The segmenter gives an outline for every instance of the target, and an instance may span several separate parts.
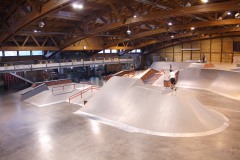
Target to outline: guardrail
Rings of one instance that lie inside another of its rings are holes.
[[[54,86],[54,87],[52,87],[52,94],[55,94],[53,93],[55,88],[56,89],[56,88],[60,88],[61,90],[60,91],[63,91],[64,92],[65,91],[65,87],[67,87],[67,86],[73,86],[73,90],[75,90],[76,89],[75,86],[76,84],[68,84],[68,85],[62,85],[62,86]],[[59,91],[59,90],[58,91]]]
[[[70,104],[71,100],[79,96],[81,96],[82,99],[82,95],[87,92],[91,90],[92,93],[94,89],[97,90],[99,90],[101,88],[97,86],[92,86],[87,88],[83,90],[82,90],[79,92],[69,97],[69,102]]]
[[[62,68],[67,67],[71,67],[88,66],[93,65],[110,64],[127,63],[131,63],[135,60],[132,58],[128,58],[120,59],[118,58],[108,59],[102,58],[104,59],[94,59],[86,60],[82,59],[68,60],[50,60],[42,61],[42,60],[35,63],[33,61],[17,62],[9,62],[1,63],[0,68],[0,72],[5,73],[12,71],[31,70],[51,69],[62,67]]]

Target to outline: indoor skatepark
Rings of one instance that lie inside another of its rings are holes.
[[[131,0],[127,1],[111,0],[19,0],[1,0],[0,6],[0,160],[133,160],[240,160],[240,90],[239,86],[240,60],[240,25],[239,0]],[[173,69],[177,80],[176,90],[170,88],[169,69]]]
[[[122,71],[116,74],[101,88],[94,88],[100,91],[95,95],[95,91],[90,84],[76,84],[72,83],[49,86],[47,89],[23,100],[38,107],[46,106],[63,102],[68,102],[72,104],[83,106],[80,110],[74,113],[129,132],[136,132],[161,136],[172,137],[190,137],[211,135],[222,131],[229,126],[229,119],[222,114],[201,104],[194,96],[190,95],[179,94],[181,88],[191,88],[205,90],[226,96],[233,99],[239,99],[239,86],[237,83],[240,77],[238,72],[215,69],[212,63],[210,69],[205,68],[210,64],[200,63],[194,63],[154,62],[150,68],[144,71],[133,72]],[[168,66],[178,72],[178,91],[171,90],[169,86],[164,86],[164,81],[168,80]],[[16,94],[24,96],[25,92],[29,94],[29,88]],[[226,80],[232,86],[225,86]],[[151,86],[148,81],[153,81]],[[109,100],[104,97],[111,97]],[[155,82],[152,80],[154,76]],[[40,87],[35,87],[35,89]]]
[[[171,63],[174,70],[179,70],[179,77],[177,85],[177,91],[173,91],[169,88],[164,87],[163,82],[168,71],[169,62],[159,62],[159,64],[152,64],[157,71],[157,65],[165,71],[155,82],[162,81],[160,85],[145,83],[139,78],[147,71],[142,71],[135,75],[138,79],[133,76],[113,77],[98,91],[91,97],[85,105],[78,105],[65,102],[67,96],[60,101],[51,98],[52,91],[48,94],[44,92],[29,99],[21,102],[18,98],[20,94],[29,90],[23,91],[8,97],[3,97],[5,103],[13,107],[2,110],[5,114],[0,119],[12,119],[8,125],[14,127],[17,134],[12,133],[4,140],[8,140],[11,137],[21,143],[25,142],[24,152],[21,150],[14,154],[5,155],[9,158],[24,154],[32,153],[35,145],[39,144],[40,149],[39,158],[46,152],[54,152],[50,157],[48,153],[47,158],[51,158],[61,155],[60,150],[51,150],[51,147],[58,145],[67,145],[66,151],[70,154],[81,153],[81,158],[99,157],[99,159],[111,158],[123,158],[123,151],[129,159],[134,158],[130,155],[135,154],[141,159],[147,158],[155,159],[179,157],[186,159],[191,159],[200,156],[196,148],[207,156],[222,159],[239,156],[238,147],[238,143],[234,139],[239,136],[239,130],[238,121],[240,120],[239,113],[239,95],[236,88],[240,77],[238,72],[231,69],[227,70],[196,68],[192,68],[185,64]],[[234,78],[222,80],[232,85],[223,86],[219,87],[215,90],[211,90],[215,83],[221,83],[221,78],[222,74],[228,74]],[[46,106],[43,103],[36,108],[35,104],[29,101],[36,101],[37,97],[46,95]],[[23,106],[17,113],[18,117],[11,117],[7,111],[12,110],[15,105]],[[27,131],[15,126],[20,123],[31,123],[34,122],[34,125],[30,125]],[[177,151],[170,155],[158,155],[159,151],[167,153],[169,149]],[[179,155],[179,152],[184,153],[187,148],[192,153],[191,158],[186,154]],[[102,98],[102,94],[110,94],[107,96],[112,96],[111,101]],[[110,156],[108,152],[112,148],[119,150]],[[59,117],[65,122],[59,126],[57,125]],[[88,152],[90,148],[95,150],[90,156]],[[31,134],[32,140],[25,137],[26,134]],[[192,76],[193,69],[195,74],[194,79],[188,78]],[[10,142],[2,140],[3,144],[7,145]],[[218,150],[226,151],[213,155]],[[83,86],[79,84],[77,88],[81,90]],[[60,97],[66,94],[59,94],[62,91],[57,91]],[[130,139],[135,139],[135,142],[129,142]],[[227,88],[232,88],[232,92],[228,91]],[[54,125],[54,131],[49,127]],[[33,137],[38,137],[38,143]],[[134,150],[128,150],[129,147],[134,148]],[[67,88],[67,92],[73,88]],[[17,143],[12,147],[18,147]],[[235,146],[235,148],[229,148],[229,146]],[[49,102],[54,100],[56,103]],[[79,147],[75,148],[76,145],[80,145]],[[110,88],[112,92],[108,92]],[[217,139],[218,143],[214,143]],[[225,143],[224,147],[221,143]],[[188,148],[189,144],[192,148]],[[155,146],[163,146],[158,148]],[[144,151],[144,155],[140,154]],[[103,150],[102,145],[105,146]]]

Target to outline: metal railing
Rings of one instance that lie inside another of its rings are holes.
[[[76,84],[66,84],[68,85],[56,86],[52,87],[52,94],[54,94],[54,90],[58,89],[56,88],[61,88],[56,91],[61,91],[65,92],[65,88],[71,86],[73,86],[73,90],[72,90],[73,92],[76,88],[75,87]]]
[[[0,64],[0,72],[5,72],[23,70],[33,70],[46,69],[50,68],[50,69],[62,67],[71,67],[88,66],[93,65],[110,64],[127,63],[131,63],[135,60],[132,58],[101,58],[93,59],[89,58],[91,59],[67,59],[69,60],[63,59],[45,60],[25,61],[5,62]]]
[[[70,104],[71,100],[79,96],[81,96],[81,100],[82,99],[82,95],[87,92],[91,90],[92,93],[94,89],[97,90],[99,90],[101,88],[97,86],[91,86],[87,88],[83,90],[82,90],[79,92],[69,97],[69,102]]]

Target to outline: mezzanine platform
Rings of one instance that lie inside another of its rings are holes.
[[[108,59],[102,58],[104,59],[98,59],[82,60],[84,59],[78,60],[72,60],[56,61],[51,60],[41,61],[37,62],[37,64],[26,62],[6,63],[2,66],[0,68],[0,73],[4,73],[20,71],[27,71],[38,70],[53,69],[60,68],[77,67],[95,65],[114,64],[120,64],[118,63],[125,64],[131,63],[135,60],[132,58],[118,58]]]

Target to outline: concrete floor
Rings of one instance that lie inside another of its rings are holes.
[[[88,119],[72,113],[81,107],[70,105],[67,103],[62,103],[40,108],[19,100],[10,93],[0,93],[0,160],[114,160],[121,160],[125,159],[130,160],[187,160],[240,160],[240,101],[227,98],[207,91],[179,88],[177,94],[190,94],[195,96],[200,102],[209,107],[213,108],[222,113],[230,119],[230,126],[222,132],[209,136],[189,138],[172,138],[141,134],[142,133],[131,133],[94,121]]]

